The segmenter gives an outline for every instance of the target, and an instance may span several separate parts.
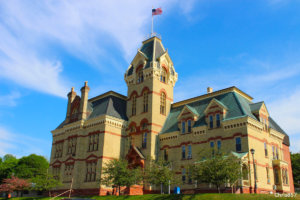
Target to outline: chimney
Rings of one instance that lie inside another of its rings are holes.
[[[208,94],[213,92],[213,88],[209,87],[208,86],[207,91]]]
[[[88,94],[90,89],[87,84],[89,82],[85,81],[85,83],[83,87],[81,89],[81,97],[79,113],[79,119],[86,120],[87,118],[87,112],[88,98]]]
[[[67,111],[66,120],[67,124],[69,122],[71,113],[70,114],[71,110],[71,105],[74,100],[76,96],[76,92],[74,91],[74,87],[72,87],[71,89],[71,93],[70,91],[67,96],[68,96],[68,100]]]

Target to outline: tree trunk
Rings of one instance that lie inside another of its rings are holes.
[[[217,186],[218,192],[219,193],[221,193],[220,188],[220,186]]]
[[[119,184],[119,196],[121,196],[121,189],[120,191],[121,186]]]

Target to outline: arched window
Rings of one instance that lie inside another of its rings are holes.
[[[220,114],[217,114],[216,117],[216,123],[217,127],[220,127]]]
[[[138,68],[137,75],[137,83],[139,83],[143,82],[143,79],[144,81],[142,66],[139,70]]]
[[[136,96],[135,93],[132,97],[132,116],[136,115]]]
[[[166,83],[166,81],[167,73],[164,67],[162,69],[160,80],[161,82]]]
[[[143,112],[148,112],[148,91],[147,90],[143,92]]]
[[[166,111],[166,97],[165,93],[162,92],[161,94],[160,101],[160,114],[166,115],[164,114],[166,114],[165,109]]]
[[[142,148],[146,148],[147,144],[147,132],[145,132],[144,134],[143,132],[142,144]]]
[[[248,168],[246,164],[243,164],[242,167],[242,174],[243,180],[248,180],[249,179]]]
[[[164,160],[167,161],[168,161],[168,149],[164,149]]]
[[[213,116],[211,115],[210,114],[209,119],[210,128],[213,128]]]

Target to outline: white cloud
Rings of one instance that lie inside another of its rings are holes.
[[[279,99],[275,100],[267,105],[269,111],[271,115],[282,127],[287,133],[291,135],[294,134],[300,134],[300,115],[299,117],[300,109],[299,103],[300,95],[300,89],[296,90],[295,90],[291,96],[283,97]]]
[[[0,106],[16,106],[17,102],[15,101],[22,96],[21,95],[19,92],[14,91],[9,94],[0,96]]]
[[[64,97],[70,84],[66,81],[66,77],[62,76],[63,67],[59,59],[55,58],[57,55],[53,46],[61,48],[76,57],[95,65],[102,59],[110,59],[112,63],[115,58],[108,49],[115,47],[123,54],[125,59],[129,61],[132,57],[144,36],[150,31],[151,17],[151,10],[152,6],[161,7],[165,10],[178,6],[184,14],[190,12],[194,4],[194,0],[189,1],[188,6],[182,4],[178,4],[179,0],[158,1],[160,0],[150,1],[130,0],[126,1],[108,0],[104,1],[92,0],[87,2],[78,0],[70,1],[41,1],[35,0],[28,2],[17,0],[1,1],[0,6],[0,38],[0,77],[8,79],[13,81],[24,87],[51,94]]]
[[[6,154],[12,154],[16,156],[16,157],[20,157],[31,154],[36,153],[34,154],[42,155],[46,157],[49,157],[50,152],[46,151],[45,153],[44,148],[48,146],[47,151],[50,147],[52,142],[47,142],[47,141],[35,138],[33,138],[23,134],[17,134],[0,125],[0,157],[2,157]]]

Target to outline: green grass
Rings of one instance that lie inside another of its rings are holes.
[[[89,198],[99,200],[115,200],[113,199],[120,200],[201,200],[254,200],[258,199],[261,200],[282,199],[296,199],[300,200],[300,195],[296,196],[296,198],[283,198],[275,197],[275,195],[252,194],[213,194],[209,193],[211,194],[207,194],[185,195],[164,195],[152,194],[137,196],[104,196],[78,197],[81,198]],[[33,198],[24,197],[20,198],[11,198],[11,200],[47,200],[51,199],[49,197],[39,198]],[[64,197],[59,197],[61,198],[56,198],[54,199],[58,200]],[[5,198],[0,198],[1,200]]]

